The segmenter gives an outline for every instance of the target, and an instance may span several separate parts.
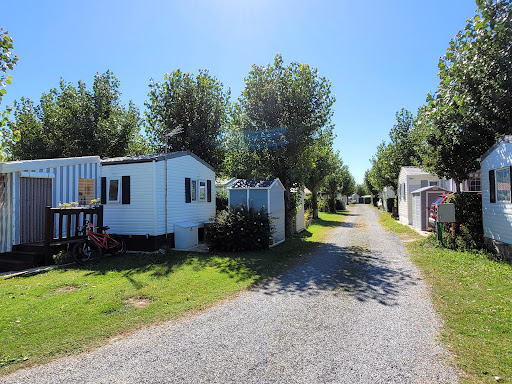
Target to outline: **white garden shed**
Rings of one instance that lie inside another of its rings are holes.
[[[412,225],[413,212],[412,207],[412,194],[416,189],[432,186],[439,186],[442,184],[443,180],[436,176],[430,174],[417,167],[411,166],[406,166],[401,168],[398,183],[398,210],[400,223],[407,225]]]
[[[101,161],[102,170],[101,187],[101,201],[104,206],[104,223],[111,227],[111,232],[125,235],[128,249],[141,250],[155,250],[166,244],[174,248],[176,225],[193,232],[196,238],[202,235],[205,223],[215,216],[215,172],[213,167],[189,151],[105,159]],[[178,243],[190,243],[192,238],[189,233],[185,242],[178,241]]]
[[[426,231],[429,227],[429,223],[428,221],[430,213],[430,208],[433,202],[435,202],[440,195],[451,192],[447,189],[436,186],[428,186],[426,187],[420,188],[412,192],[412,226],[421,231]]]
[[[79,202],[83,205],[88,204],[99,195],[100,160],[98,156],[17,161],[0,163],[0,253],[11,252],[14,245],[31,244],[43,241],[44,232],[45,206],[58,207],[59,203]]]
[[[497,251],[503,256],[510,259],[512,255],[512,190],[511,186],[512,178],[512,135],[504,135],[481,157],[481,175],[483,220],[484,240],[488,248]]]
[[[270,217],[274,219],[272,223],[274,228],[273,241],[274,246],[284,242],[285,238],[285,211],[284,194],[285,188],[277,177],[276,179],[237,179],[228,189],[228,205],[234,207],[240,204],[251,206],[258,210],[264,207],[267,211]]]

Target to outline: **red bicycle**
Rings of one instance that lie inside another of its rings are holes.
[[[93,231],[94,226],[91,222],[86,221],[84,226],[76,229],[81,233],[85,231],[87,236],[86,238],[75,244],[72,250],[72,256],[77,263],[81,265],[91,265],[97,263],[103,255],[104,251],[113,254],[111,255],[126,254],[126,245],[124,240],[118,234],[109,234],[105,232],[111,228],[107,226],[98,226],[98,232]]]

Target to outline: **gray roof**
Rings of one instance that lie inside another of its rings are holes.
[[[453,192],[445,188],[437,186],[427,186],[415,190],[410,193],[413,194],[420,193],[424,191],[431,190],[442,192],[447,192],[451,193]]]
[[[406,175],[415,175],[430,174],[429,172],[425,171],[418,167],[414,166],[403,166],[400,173],[402,173],[402,172]]]
[[[236,189],[257,188],[269,188],[275,180],[276,179],[236,179],[230,187],[230,189]]]
[[[481,156],[480,161],[482,161],[502,143],[512,143],[512,135],[504,135],[500,137],[496,143],[495,143]]]
[[[166,159],[171,159],[189,155],[191,156],[212,170],[215,171],[213,167],[207,163],[202,159],[190,151],[182,151],[178,152],[175,152],[159,154],[142,155],[110,158],[106,158],[101,160],[101,165],[104,166],[119,164],[142,163],[147,162],[158,161],[162,161]]]

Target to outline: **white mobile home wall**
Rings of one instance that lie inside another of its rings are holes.
[[[175,232],[175,224],[182,222],[192,222],[197,223],[201,226],[211,218],[215,217],[215,172],[193,156],[185,154],[174,158],[172,154],[167,154],[167,160],[160,158],[156,161],[132,162],[109,164],[107,160],[102,163],[102,177],[106,178],[107,183],[110,178],[130,177],[130,204],[107,202],[104,206],[104,224],[110,226],[111,232],[126,235],[158,236]],[[185,178],[211,181],[212,201],[193,201],[189,203],[185,202]]]
[[[493,240],[508,244],[512,244],[512,202],[500,202],[490,203],[490,194],[489,171],[512,166],[512,136],[505,136],[497,143],[482,157],[481,168],[482,202],[484,237]]]

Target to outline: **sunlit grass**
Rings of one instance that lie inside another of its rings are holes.
[[[124,332],[136,329],[148,324],[171,319],[190,311],[203,309],[282,271],[312,249],[327,236],[330,229],[344,220],[344,213],[334,214],[321,213],[320,218],[299,235],[266,252],[216,253],[168,252],[164,254],[130,254],[122,257],[106,258],[93,268],[73,267],[56,269],[35,275],[0,280],[0,374],[5,374],[21,367],[46,362],[56,357],[86,351],[105,343],[107,339]]]
[[[432,235],[430,238],[416,241],[407,245],[409,251],[413,256],[413,260],[420,269],[432,288],[432,297],[437,310],[444,320],[443,339],[452,352],[458,367],[464,371],[462,381],[469,383],[496,383],[496,377],[501,378],[501,383],[512,383],[512,268],[510,264],[498,261],[486,252],[480,251],[465,252],[450,250],[439,246]],[[396,229],[396,225],[389,225],[389,219],[383,219],[383,225]],[[404,229],[400,229],[395,232],[403,233]]]

